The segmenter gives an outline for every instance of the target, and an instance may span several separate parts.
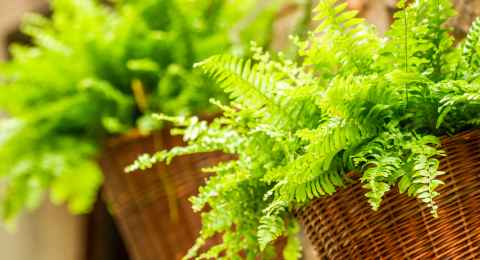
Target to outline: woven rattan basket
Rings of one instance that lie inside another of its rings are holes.
[[[124,168],[131,163],[141,154],[154,152],[164,148],[170,148],[182,144],[181,138],[171,136],[168,128],[149,136],[143,136],[136,134],[113,139],[107,144],[100,162],[104,175],[104,191],[103,195],[109,205],[132,258],[136,260],[169,260],[180,259],[193,244],[200,228],[200,220],[198,214],[193,213],[188,198],[197,193],[198,187],[203,184],[206,177],[200,170],[204,166],[212,165],[219,161],[229,159],[226,155],[218,153],[209,153],[178,157],[168,167],[164,164],[157,164],[150,170],[128,174],[124,174]]]
[[[313,244],[319,259],[345,260],[360,259],[480,259],[480,130],[475,130],[441,140],[443,148],[448,154],[441,160],[441,170],[448,172],[440,178],[446,183],[439,188],[440,195],[436,198],[439,208],[439,218],[433,218],[427,208],[419,201],[394,191],[387,194],[378,212],[372,211],[364,196],[365,190],[358,184],[339,191],[333,196],[316,200],[307,207],[298,212],[298,217],[305,227],[307,236]]]

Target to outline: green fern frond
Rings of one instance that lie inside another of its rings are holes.
[[[296,88],[291,88],[287,81],[283,81],[284,75],[276,71],[276,67],[263,66],[261,67],[257,64],[253,64],[251,60],[245,60],[229,55],[224,55],[220,56],[214,56],[195,65],[201,69],[217,81],[220,86],[229,94],[231,98],[246,108],[266,114],[269,119],[265,122],[273,125],[278,128],[291,127],[296,127],[297,118],[310,111],[306,110],[302,101],[306,97],[297,96],[293,95],[292,97],[285,95],[288,93],[281,93],[283,88],[291,94],[293,94]],[[298,103],[302,104],[299,107]]]
[[[254,109],[260,109],[267,105],[275,106],[272,100],[272,89],[276,83],[277,84],[273,75],[266,74],[262,71],[259,70],[258,65],[252,65],[251,60],[245,60],[229,55],[224,55],[220,56],[214,56],[202,62],[195,65],[195,67],[201,68],[205,73],[213,77],[224,90],[231,95],[231,98],[248,107]]]
[[[314,11],[316,14],[314,19],[321,22],[316,29],[317,32],[332,31],[338,30],[340,32],[345,32],[352,27],[362,23],[363,19],[359,18],[355,18],[359,12],[355,10],[347,10],[348,5],[349,4],[345,2],[341,4],[339,0],[321,0],[318,4]]]
[[[175,147],[170,150],[164,150],[157,152],[153,155],[147,154],[140,155],[134,162],[125,169],[126,172],[132,172],[138,170],[144,170],[152,167],[155,163],[163,161],[170,163],[173,158],[179,156],[205,152],[222,151],[229,154],[234,154],[238,152],[238,148],[241,146],[245,139],[240,136],[234,129],[221,128],[221,122],[216,120],[209,126],[206,121],[202,121],[195,117],[189,118],[188,120],[184,117],[177,117],[159,116],[158,118],[177,123],[177,126],[185,128],[177,128],[172,130],[172,134],[183,135],[185,141],[190,144],[187,146],[181,146]]]
[[[360,149],[360,150],[353,158],[356,165],[363,173],[361,180],[363,184],[363,188],[368,189],[368,192],[365,194],[373,210],[378,210],[384,194],[389,191],[391,186],[396,182],[399,177],[403,175],[401,155],[401,147],[394,145],[401,140],[395,140],[395,136],[381,135]]]
[[[363,187],[369,190],[366,194],[367,199],[368,198],[373,210],[378,210],[384,194],[390,190],[391,183],[387,180],[393,175],[400,170],[400,159],[396,157],[384,158],[379,158],[376,162],[375,160],[369,161],[369,165],[372,168],[368,168],[364,173],[362,177]]]
[[[466,39],[463,43],[463,56],[466,62],[471,66],[474,72],[476,67],[477,69],[479,65],[477,49],[480,38],[480,20],[478,17],[472,24],[466,37]]]
[[[448,83],[438,84],[438,91],[442,93],[442,97],[439,101],[438,112],[438,117],[436,125],[437,129],[441,128],[448,129],[454,127],[452,123],[452,119],[455,118],[455,123],[456,127],[464,127],[470,125],[477,125],[473,119],[479,119],[480,115],[475,112],[480,108],[480,84],[473,82],[469,84],[464,81],[453,81]]]
[[[285,231],[285,224],[282,218],[277,216],[265,215],[260,220],[260,224],[258,230],[258,240],[261,250],[265,249],[267,245],[281,236]]]
[[[444,155],[442,151],[435,148],[439,145],[439,140],[433,136],[425,136],[421,137],[411,136],[405,142],[404,140],[403,148],[406,152],[407,164],[411,168],[404,167],[405,173],[399,182],[399,188],[400,192],[408,191],[409,196],[415,196],[425,203],[431,209],[432,215],[436,217],[438,207],[433,199],[439,194],[435,189],[440,185],[444,183],[436,178],[444,173],[438,170],[439,161],[436,157]]]
[[[258,240],[261,250],[264,250],[267,245],[285,233],[286,229],[286,225],[281,215],[285,210],[288,205],[285,201],[278,200],[271,203],[264,211],[265,215],[261,217],[259,221],[258,233]]]
[[[308,43],[299,43],[300,50],[300,54],[305,57],[305,64],[314,66],[316,70],[328,78],[336,74],[341,74],[350,75],[353,73],[365,73],[372,69],[373,58],[375,50],[380,45],[380,40],[376,34],[375,30],[362,19],[357,17],[357,11],[347,10],[347,4],[337,0],[321,0],[315,10],[317,14],[314,18],[320,22],[314,34],[311,35]]]
[[[391,63],[398,69],[408,72],[419,72],[436,81],[440,81],[444,77],[451,74],[454,66],[446,66],[450,64],[453,41],[451,37],[448,33],[448,29],[442,27],[447,20],[455,13],[450,1],[446,0],[430,1],[421,0],[407,5],[406,1],[399,1],[398,6],[401,10],[395,14],[395,21],[392,26],[386,34],[390,39],[383,49],[383,58],[388,59],[385,62]]]
[[[307,153],[290,162],[285,166],[276,167],[267,172],[263,178],[264,181],[275,184],[267,195],[273,194],[288,201],[294,201],[302,203],[319,197],[333,194],[338,187],[344,187],[343,172],[337,158],[331,159],[334,160],[329,170],[322,169],[322,158],[313,153]],[[291,175],[292,170],[299,173],[295,175]]]
[[[415,193],[418,198],[428,205],[434,217],[438,217],[437,211],[438,207],[434,202],[434,198],[440,194],[434,190],[440,185],[444,183],[443,182],[434,178],[444,173],[437,170],[439,165],[439,161],[435,159],[429,159],[424,156],[420,156],[415,160],[414,171],[415,171],[412,176],[412,182],[413,184],[409,190],[410,193]]]

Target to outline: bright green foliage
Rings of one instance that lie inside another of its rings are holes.
[[[208,237],[218,233],[223,234],[224,241],[209,252],[209,257],[224,253],[229,256],[237,256],[243,251],[255,255],[267,254],[270,243],[283,235],[292,240],[292,211],[316,198],[329,195],[356,181],[348,172],[358,176],[365,189],[365,194],[374,211],[381,206],[382,198],[389,190],[396,189],[418,198],[430,208],[433,215],[437,215],[436,188],[443,183],[436,178],[444,172],[438,171],[439,159],[443,154],[440,148],[439,136],[478,127],[480,120],[478,69],[478,46],[479,22],[475,22],[466,43],[455,48],[444,23],[453,13],[449,0],[418,0],[406,7],[402,0],[395,21],[385,39],[379,38],[373,30],[336,0],[322,0],[317,9],[320,26],[305,42],[300,42],[300,52],[304,62],[298,64],[280,57],[277,62],[258,51],[252,60],[241,60],[228,55],[209,58],[197,66],[217,81],[232,99],[231,106],[220,105],[226,113],[207,127],[206,123],[193,119],[188,123],[178,125],[190,146],[160,152],[153,156],[145,155],[128,170],[147,167],[152,163],[186,153],[218,150],[239,155],[237,159],[208,169],[216,173],[193,199],[194,209],[199,210],[208,205],[209,210],[203,214],[203,228],[197,244],[189,256],[195,256],[196,250]],[[285,255],[294,257],[297,246],[287,247]]]
[[[463,57],[464,66],[470,67],[471,71],[477,71],[480,66],[480,57],[478,56],[477,49],[479,48],[480,40],[480,20],[477,18],[471,26],[469,34],[468,33],[467,38],[463,43],[463,48],[462,53],[463,51],[462,59]],[[465,74],[464,77],[471,77],[472,75],[468,74]],[[473,77],[476,76],[476,73],[473,73]]]
[[[363,72],[370,70],[372,65],[374,52],[380,43],[378,38],[375,36],[373,28],[365,23],[360,18],[356,18],[357,11],[346,10],[348,3],[340,3],[337,5],[338,0],[330,0],[326,1],[321,1],[315,10],[317,14],[315,18],[320,22],[318,28],[314,31],[306,42],[301,42],[299,54],[305,58],[304,64],[312,65],[316,73],[319,73],[321,78],[329,77],[340,74],[350,75],[354,73]]]
[[[33,46],[13,45],[11,49],[13,60],[0,65],[0,108],[14,118],[2,121],[0,140],[0,174],[3,178],[1,215],[4,220],[10,221],[24,208],[35,208],[40,202],[44,192],[51,187],[51,198],[57,203],[68,201],[72,212],[87,212],[96,196],[96,191],[101,182],[101,177],[95,161],[104,138],[111,134],[121,134],[136,127],[146,131],[160,127],[159,121],[151,119],[150,112],[160,112],[171,115],[187,115],[211,111],[212,107],[208,101],[211,96],[222,97],[222,92],[205,76],[193,69],[193,63],[220,52],[230,52],[242,55],[247,52],[242,48],[252,40],[268,45],[268,33],[273,15],[282,1],[274,1],[261,12],[256,9],[257,0],[121,0],[109,7],[95,0],[52,0],[53,15],[52,19],[33,14],[26,17],[22,31],[33,39]],[[259,13],[255,18],[246,20],[250,28],[238,27],[254,11]]]

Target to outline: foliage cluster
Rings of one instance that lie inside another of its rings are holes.
[[[160,116],[160,118],[174,122],[190,145],[140,157],[128,170],[142,169],[160,161],[168,161],[178,155],[219,150],[238,155],[238,159],[219,164],[206,170],[215,174],[192,200],[194,210],[209,209],[202,214],[203,227],[197,242],[187,257],[209,258],[224,255],[229,259],[239,258],[243,251],[250,260],[261,254],[267,256],[273,251],[272,242],[283,235],[289,238],[284,254],[287,259],[297,259],[299,245],[295,235],[298,228],[291,213],[315,198],[331,195],[336,191],[358,181],[362,183],[367,198],[373,210],[379,209],[384,193],[394,188],[417,198],[430,207],[433,215],[437,215],[436,188],[443,183],[436,177],[444,173],[438,170],[439,157],[443,155],[438,137],[478,127],[480,120],[479,36],[480,21],[474,23],[466,40],[456,47],[444,23],[454,14],[450,0],[416,0],[410,4],[400,1],[393,25],[384,37],[379,37],[373,28],[357,17],[357,12],[346,10],[346,4],[333,0],[321,0],[316,10],[319,27],[304,41],[298,41],[300,62],[295,62],[281,57],[274,59],[259,49],[250,61],[226,55],[212,57],[198,64],[198,68],[213,78],[232,97],[229,105],[214,102],[224,110],[224,115],[210,124],[194,118]],[[207,239],[216,234],[223,235],[223,242],[213,247],[206,253],[198,255],[197,250]],[[351,172],[359,175],[359,180],[349,178]]]
[[[101,182],[101,175],[97,167],[95,160],[104,138],[112,134],[120,134],[137,127],[145,131],[161,127],[158,122],[151,119],[148,112],[160,112],[173,115],[202,113],[212,110],[207,99],[212,96],[222,97],[221,92],[211,85],[208,78],[193,70],[194,62],[220,52],[244,54],[243,46],[251,40],[256,40],[267,44],[271,21],[280,1],[274,1],[250,21],[251,28],[238,28],[233,36],[230,28],[236,28],[256,7],[256,0],[120,0],[107,5],[97,0],[51,0],[51,7],[54,15],[50,18],[35,14],[26,16],[21,30],[32,39],[33,45],[14,45],[11,49],[13,60],[0,65],[0,108],[10,116],[1,121],[0,146],[0,175],[3,181],[0,216],[7,221],[12,220],[24,208],[32,209],[38,206],[45,191],[51,188],[51,197],[54,202],[68,201],[71,211],[78,213],[87,211],[96,197],[96,191]]]

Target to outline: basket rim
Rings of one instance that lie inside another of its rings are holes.
[[[472,138],[472,135],[480,136],[480,128],[473,128],[468,130],[462,131],[455,134],[449,135],[444,135],[440,137],[441,145],[440,143],[440,148],[449,143],[454,142],[461,139],[466,140]],[[350,171],[346,173],[348,178],[352,181],[348,184],[342,189],[348,189],[355,185],[360,184],[359,180],[361,176],[358,172]],[[314,201],[319,199],[328,198],[336,194],[336,191],[334,194],[322,197],[315,198],[302,205],[293,212],[297,212],[305,207],[308,207],[310,203]]]

